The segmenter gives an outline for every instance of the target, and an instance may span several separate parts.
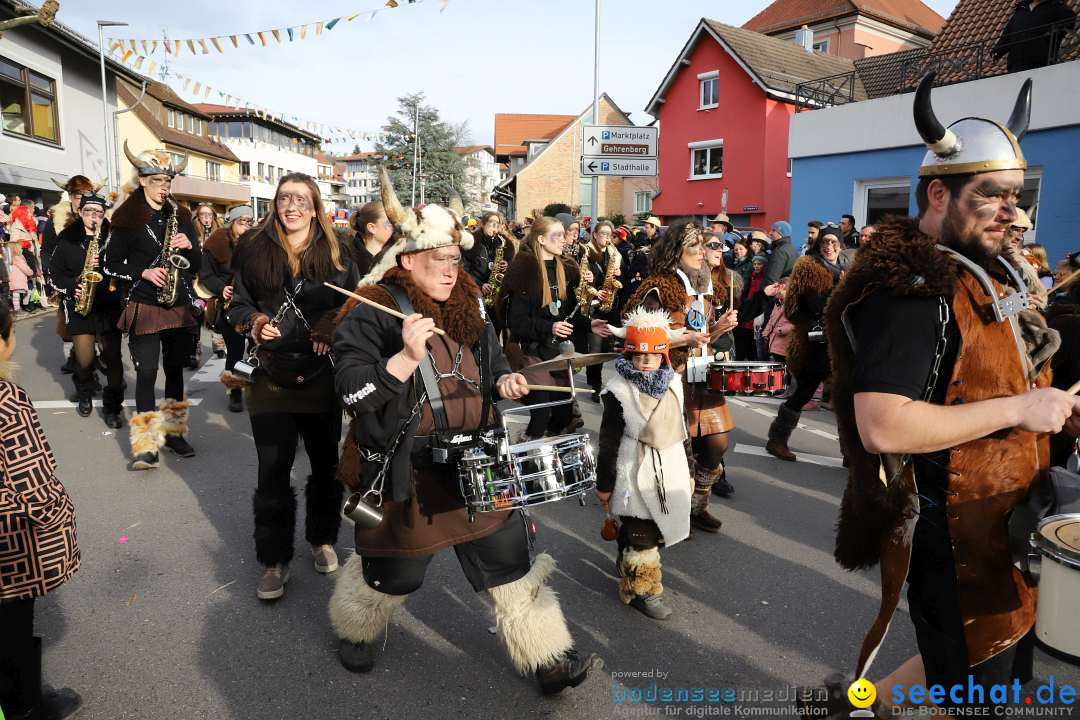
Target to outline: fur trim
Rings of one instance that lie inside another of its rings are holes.
[[[542,552],[535,559],[532,567],[525,576],[513,582],[491,588],[490,593],[495,605],[495,617],[498,635],[506,649],[515,668],[523,675],[557,662],[574,645],[555,592],[545,582],[555,567],[554,558]]]
[[[659,303],[661,309],[673,316],[677,314],[681,317],[689,303],[685,285],[679,277],[673,273],[665,273],[656,275],[651,275],[646,278],[627,302],[625,308],[629,311],[645,303],[646,296],[655,296]]]
[[[336,470],[323,477],[309,476],[305,488],[305,541],[314,546],[335,544],[338,536],[342,518],[341,511],[343,500],[343,485],[336,480]]]
[[[80,216],[74,216],[64,229],[60,231],[57,237],[59,241],[72,242],[81,245],[86,237],[85,226]],[[103,219],[99,239],[99,248],[105,244],[110,228],[110,224],[108,219]]]
[[[155,411],[150,411],[136,414],[130,419],[130,438],[132,454],[137,455],[144,453],[157,453],[164,445],[165,439],[162,427],[162,413]]]
[[[208,253],[220,264],[226,266],[230,265],[233,253],[232,232],[227,228],[219,228],[213,232],[202,246],[202,250]]]
[[[364,578],[361,557],[355,554],[350,557],[341,570],[329,603],[329,615],[331,626],[338,637],[353,643],[373,642],[384,632],[395,610],[406,603],[407,595],[396,596],[379,592],[369,586]]]
[[[159,403],[162,419],[162,432],[167,435],[185,435],[188,431],[188,414],[189,402],[185,400],[176,400],[164,397]]]
[[[228,370],[224,370],[219,377],[220,382],[228,391],[240,389],[244,389],[249,384],[246,380],[240,376]]]
[[[435,319],[437,327],[441,328],[458,343],[471,347],[483,334],[487,322],[480,312],[480,290],[475,281],[462,267],[459,271],[458,278],[449,298],[442,304],[437,303],[419,289],[412,280],[409,272],[395,266],[385,274],[383,281],[403,287],[416,313]],[[358,288],[357,294],[391,308],[397,307],[390,292],[378,285]],[[350,297],[337,313],[335,325],[339,324],[360,302]]]
[[[53,226],[58,235],[69,227],[69,226],[78,216],[71,211],[70,200],[63,200],[49,209],[50,214],[51,212]]]
[[[622,576],[619,582],[619,594],[621,601],[625,604],[629,604],[635,597],[660,595],[663,591],[661,562],[658,548],[654,547],[643,550],[635,550],[631,548],[627,548],[623,551],[621,560],[622,568]]]
[[[361,287],[380,283],[385,273],[396,266],[398,256],[403,253],[420,252],[455,245],[460,246],[462,252],[471,250],[474,245],[474,236],[469,232],[465,231],[454,212],[438,205],[428,204],[410,211],[404,209],[405,219],[399,223],[391,218],[400,234],[399,240],[383,252],[383,257],[360,282]],[[384,205],[388,204],[384,193]]]
[[[111,219],[113,227],[120,229],[140,229],[148,223],[155,211],[146,201],[143,190],[140,186],[126,198],[113,212]],[[190,211],[182,205],[177,205],[178,226],[182,228],[190,224],[192,220]],[[171,206],[167,201],[163,208],[167,215],[171,213]]]
[[[257,489],[253,495],[254,536],[257,560],[263,565],[286,564],[292,560],[294,552],[294,537],[297,502],[294,489],[289,486],[275,492],[269,492]]]
[[[826,295],[833,289],[834,281],[832,273],[813,257],[803,256],[797,260],[787,285],[784,301],[784,309],[785,315],[794,327],[787,351],[786,360],[788,368],[793,375],[797,376],[802,373],[806,360],[812,352],[808,333],[814,324],[815,318],[805,316],[799,307],[800,296],[807,294]]]

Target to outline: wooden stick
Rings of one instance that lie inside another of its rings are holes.
[[[729,310],[734,309],[734,272],[728,269],[729,279],[728,277],[729,283],[730,298],[729,303]]]
[[[324,281],[324,285],[340,293],[397,318],[404,320],[409,317],[398,311],[390,308],[357,294]],[[447,335],[442,329],[435,327],[432,332],[441,336]]]
[[[570,393],[572,392],[571,388],[562,386],[540,385],[530,384],[526,386],[530,391],[542,391],[553,392]],[[576,388],[576,392],[588,394],[595,392],[593,389],[586,389]]]
[[[1048,290],[1048,295],[1053,293],[1070,285],[1080,276],[1080,270],[1076,270],[1060,282]]]
[[[1080,381],[1075,382],[1067,391],[1070,395],[1074,395],[1080,393]]]

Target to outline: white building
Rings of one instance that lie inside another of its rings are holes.
[[[213,104],[201,103],[194,106],[214,118],[210,125],[211,135],[224,144],[240,159],[240,180],[250,182],[252,204],[258,219],[268,215],[279,179],[290,172],[301,172],[317,178],[320,137],[288,123],[264,116],[260,117],[253,111],[240,108]]]
[[[380,193],[378,177],[377,152],[362,152],[360,153],[336,158],[337,162],[346,164],[343,176],[345,183],[344,192],[348,199],[349,205],[353,208],[358,208],[368,202],[380,200]]]
[[[501,170],[495,159],[494,147],[485,145],[475,145],[454,148],[454,152],[463,158],[466,164],[465,181],[462,194],[466,201],[466,211],[474,215],[487,210],[496,210],[497,206],[491,200],[492,189],[501,181]]]
[[[349,203],[348,196],[344,193],[345,187],[344,178],[339,172],[340,164],[331,156],[323,152],[316,153],[317,169],[316,181],[321,193],[325,208],[336,215],[338,210],[347,210]]]

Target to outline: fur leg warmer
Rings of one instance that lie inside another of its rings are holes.
[[[394,611],[405,603],[408,595],[391,595],[379,592],[369,586],[364,577],[361,557],[354,553],[341,570],[329,603],[329,616],[332,628],[338,637],[353,643],[372,643],[383,633]]]
[[[513,582],[491,588],[489,592],[495,604],[495,614],[498,636],[506,648],[514,666],[522,675],[556,663],[574,645],[555,592],[546,585],[546,580],[554,569],[555,561],[549,554],[541,553],[536,558],[531,569],[525,576]]]
[[[619,581],[619,594],[621,601],[625,604],[629,604],[635,597],[659,595],[663,592],[661,562],[658,548],[654,547],[642,550],[625,549],[622,555],[622,576]]]
[[[130,420],[130,436],[132,455],[138,455],[144,453],[157,453],[164,444],[165,440],[162,425],[162,413],[155,411],[150,411],[135,414]]]
[[[258,561],[265,566],[290,562],[294,552],[294,538],[297,501],[292,487],[287,487],[282,491],[273,493],[257,489],[254,494],[253,502],[256,552]]]
[[[189,404],[187,400],[176,400],[164,397],[159,403],[162,419],[162,432],[166,435],[185,435],[188,430],[188,412]]]
[[[246,380],[240,376],[228,370],[224,370],[218,378],[227,391],[244,389],[248,384]]]
[[[314,475],[308,477],[305,492],[306,518],[305,525],[305,539],[312,545],[332,545],[336,544],[341,522],[341,511],[343,500],[343,487],[331,473],[330,475],[322,477]]]

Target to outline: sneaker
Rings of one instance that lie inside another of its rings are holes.
[[[257,597],[261,600],[275,600],[281,598],[285,593],[285,586],[289,578],[289,570],[287,565],[276,564],[268,567],[264,572],[257,586]]]
[[[666,620],[674,613],[671,609],[663,600],[662,595],[638,596],[632,599],[629,605],[649,617],[656,620]]]
[[[542,693],[546,696],[558,695],[563,689],[576,687],[584,681],[597,658],[593,653],[583,660],[580,659],[576,651],[572,649],[565,652],[561,658],[551,665],[536,670],[536,676],[541,688]]]
[[[372,670],[375,663],[375,649],[372,644],[361,642],[356,644],[342,638],[339,644],[339,659],[342,665],[348,670],[355,673],[366,673]]]
[[[180,457],[191,457],[196,454],[195,449],[186,441],[182,435],[167,435],[165,441],[165,447]]]
[[[158,468],[159,464],[159,455],[155,452],[147,452],[136,455],[132,460],[129,466],[129,470],[136,471]]]
[[[36,710],[29,714],[28,718],[47,720],[61,720],[75,716],[81,710],[83,703],[81,696],[75,691],[69,688],[55,689],[45,684],[42,688],[41,696]]]
[[[320,545],[312,547],[312,551],[316,571],[323,574],[332,573],[338,569],[338,558],[332,545]]]
[[[77,403],[77,412],[80,417],[89,417],[92,412],[93,404],[92,397],[85,396],[83,397],[79,397]]]

